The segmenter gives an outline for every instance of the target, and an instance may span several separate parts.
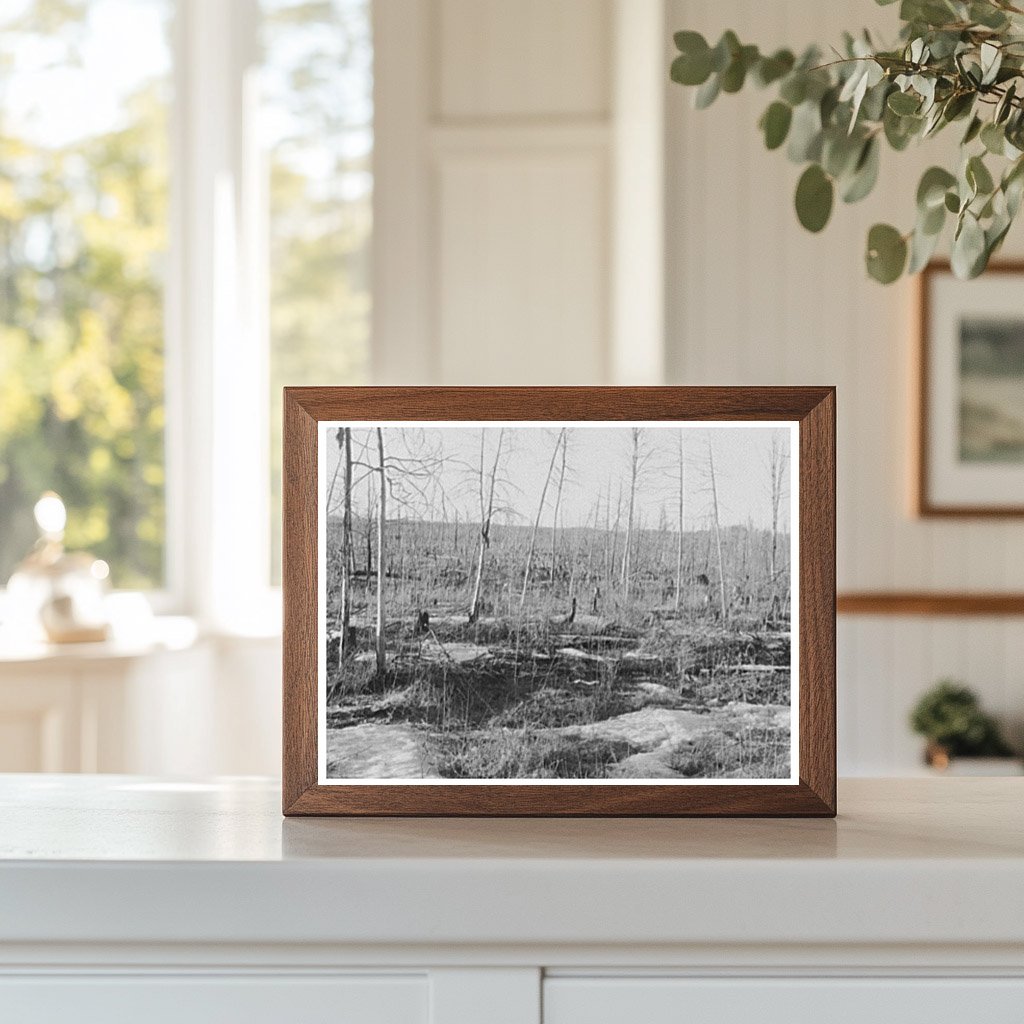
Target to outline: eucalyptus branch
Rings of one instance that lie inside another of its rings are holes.
[[[929,167],[917,189],[915,224],[908,232],[878,223],[869,231],[866,258],[867,273],[884,284],[920,270],[931,260],[948,220],[953,219],[952,266],[959,277],[977,277],[1000,246],[1019,211],[1024,190],[1024,21],[1024,10],[1007,0],[901,0],[899,44],[888,50],[876,47],[866,32],[859,39],[845,34],[843,48],[831,48],[837,59],[824,62],[814,46],[799,57],[787,49],[766,55],[727,30],[713,47],[698,33],[683,30],[674,36],[679,55],[672,63],[671,78],[682,85],[697,87],[696,106],[708,108],[721,93],[739,92],[749,81],[777,92],[758,122],[768,150],[784,147],[790,160],[805,167],[796,188],[795,205],[799,223],[814,233],[823,229],[830,219],[837,194],[847,204],[862,200],[873,190],[879,176],[879,151],[884,142],[898,152],[959,122],[964,125],[960,162],[956,168]],[[884,7],[896,0],[875,0]]]

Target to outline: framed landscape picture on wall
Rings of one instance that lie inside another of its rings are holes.
[[[426,815],[539,815],[834,814],[834,392],[827,388],[295,388],[285,391],[284,599],[285,603],[284,806],[285,814]]]
[[[968,281],[957,280],[946,263],[934,263],[921,274],[919,316],[919,392],[916,492],[916,511],[923,516],[1024,516],[1024,264],[992,263],[982,277]]]

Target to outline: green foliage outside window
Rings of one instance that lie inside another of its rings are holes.
[[[168,75],[157,72],[135,82],[109,123],[76,125],[71,111],[62,122],[59,105],[73,106],[70,91],[82,88],[90,60],[91,16],[99,4],[33,0],[0,20],[0,586],[35,539],[32,506],[44,489],[58,490],[69,508],[68,546],[90,550],[108,561],[117,587],[153,587],[163,582],[164,514],[164,394],[163,305],[160,265],[166,247]]]

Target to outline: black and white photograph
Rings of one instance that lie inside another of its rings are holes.
[[[982,279],[960,281],[945,264],[930,264],[923,276],[920,293],[919,361],[918,512],[923,515],[962,516],[1024,516],[1024,321],[1019,310],[1023,267],[1014,263],[994,264]]]
[[[1024,318],[963,317],[960,324],[960,458],[966,462],[1024,463]]]
[[[796,783],[797,591],[796,425],[788,422],[323,423],[319,424],[319,775],[321,783],[482,781],[705,784]]]

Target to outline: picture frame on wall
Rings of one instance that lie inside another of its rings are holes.
[[[285,815],[672,816],[697,815],[833,816],[835,812],[835,394],[833,388],[382,388],[305,387],[284,389],[284,723],[283,808]]]
[[[1024,517],[1024,304],[1024,263],[992,262],[982,277],[967,281],[957,279],[946,262],[933,262],[920,275],[918,299],[918,397],[914,510],[921,517]]]

